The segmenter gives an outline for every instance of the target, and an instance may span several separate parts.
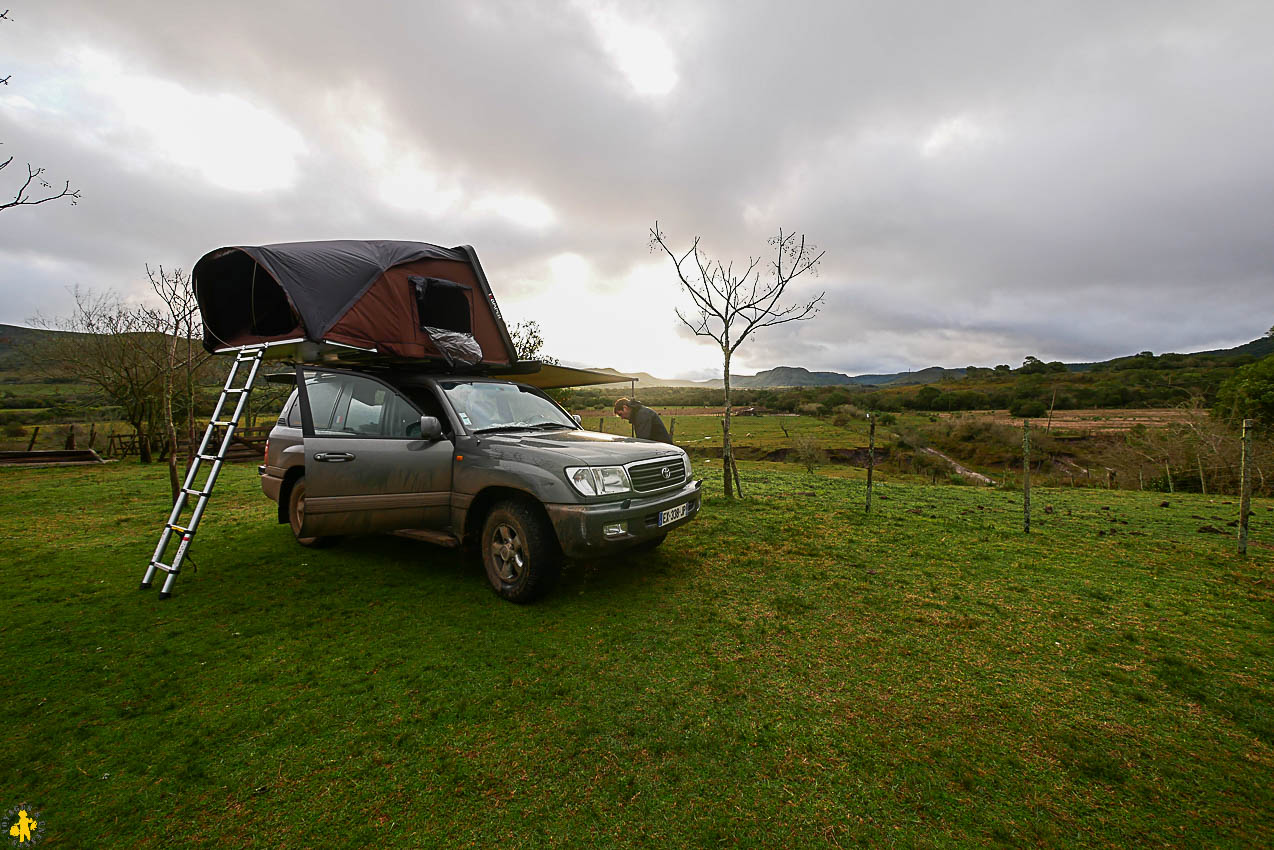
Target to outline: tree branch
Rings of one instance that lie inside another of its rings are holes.
[[[11,201],[0,203],[0,211],[19,206],[34,206],[67,197],[71,198],[72,206],[81,198],[80,189],[70,190],[69,179],[60,191],[55,194],[50,194],[45,197],[33,200],[27,192],[31,186],[44,172],[44,168],[34,168],[28,163],[28,176]],[[39,186],[52,190],[51,184],[39,179]],[[11,157],[0,166],[0,170],[11,163],[13,158]]]

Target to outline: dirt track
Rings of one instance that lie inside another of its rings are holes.
[[[1185,411],[1174,408],[1158,409],[1094,409],[1054,411],[1050,426],[1055,430],[1078,431],[1125,431],[1135,426],[1158,427],[1185,421],[1189,414]],[[959,414],[945,413],[940,415],[946,419],[957,415],[989,420],[997,424],[1020,425],[1022,419],[1011,417],[1007,410],[963,412]],[[1031,420],[1037,424],[1042,425],[1049,421],[1047,416]]]

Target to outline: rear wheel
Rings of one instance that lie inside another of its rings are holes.
[[[552,530],[540,516],[525,504],[513,500],[496,504],[484,522],[480,549],[487,576],[494,591],[504,599],[517,603],[531,602],[550,590],[560,575],[561,559]]]
[[[306,487],[304,478],[300,478],[293,484],[289,494],[288,515],[291,528],[296,540],[300,545],[310,547],[320,547],[332,543],[335,538],[318,536],[309,536],[303,537],[300,533],[305,519],[305,507]]]

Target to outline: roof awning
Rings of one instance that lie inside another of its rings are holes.
[[[612,372],[604,372],[530,361],[521,361],[512,369],[494,369],[486,374],[490,377],[504,378],[541,389],[554,389],[606,384],[628,383],[635,379]]]

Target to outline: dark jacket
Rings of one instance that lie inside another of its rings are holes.
[[[653,410],[635,401],[631,403],[632,411],[631,423],[634,429],[634,433],[637,438],[672,444],[673,440],[657,413]]]

